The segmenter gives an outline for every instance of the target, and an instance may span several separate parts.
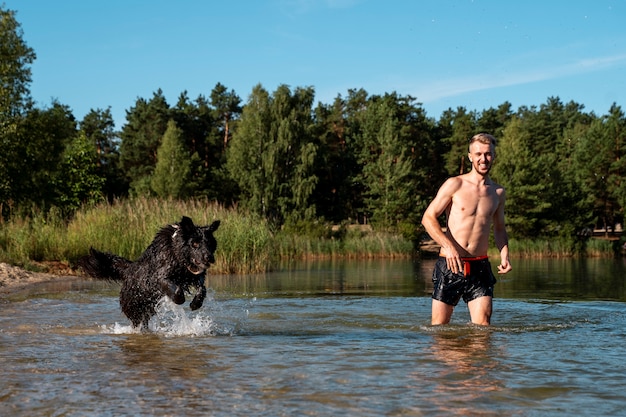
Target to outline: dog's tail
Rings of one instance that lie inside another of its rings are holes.
[[[101,252],[93,248],[90,249],[90,254],[80,259],[78,264],[85,274],[93,278],[121,282],[124,278],[123,272],[132,262],[120,256],[108,253]]]

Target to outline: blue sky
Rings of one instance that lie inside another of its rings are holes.
[[[118,129],[125,123],[125,113],[140,98],[149,99],[160,87],[172,107],[184,90],[192,100],[203,94],[207,98],[217,81],[236,92],[245,104],[253,87],[259,83],[272,93],[280,83],[295,87],[314,86],[317,101],[329,104],[339,95],[346,96],[348,89],[363,88],[370,94],[394,93],[416,97],[430,117],[438,119],[444,110],[460,106],[478,111],[510,101],[516,110],[519,106],[539,106],[555,95],[564,102],[575,101],[599,115],[605,115],[614,101],[626,111],[626,0],[532,0],[518,1],[494,0],[195,0],[107,0],[4,0],[6,8],[17,11],[16,17],[22,26],[24,40],[37,53],[30,92],[40,107],[47,107],[55,99],[71,108],[78,121],[91,109],[111,109]]]

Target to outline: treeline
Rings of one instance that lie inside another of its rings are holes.
[[[620,106],[614,104],[604,116],[584,111],[584,105],[550,96],[544,104],[514,109],[509,102],[477,112],[460,107],[443,112],[438,119],[430,118],[416,98],[394,92],[372,96],[362,89],[348,90],[345,96],[338,94],[332,103],[315,103],[315,88],[280,86],[272,93],[258,84],[244,102],[235,92],[218,82],[207,96],[192,99],[183,91],[174,105],[168,103],[160,89],[149,98],[139,98],[126,112],[126,123],[117,131],[109,109],[95,109],[78,122],[68,106],[54,101],[48,108],[38,108],[29,97],[30,65],[37,56],[24,42],[14,12],[0,8],[2,18],[0,55],[13,61],[0,67],[0,146],[0,207],[4,219],[36,210],[57,210],[68,219],[83,205],[136,197],[158,197],[183,200],[199,198],[248,210],[268,220],[273,226],[303,232],[318,224],[367,223],[417,240],[421,215],[445,177],[469,171],[466,140],[479,131],[490,132],[500,139],[492,177],[507,188],[507,221],[512,237],[585,236],[585,228],[612,226],[623,222],[623,210],[626,205],[626,119]]]

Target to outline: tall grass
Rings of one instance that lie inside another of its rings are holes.
[[[322,257],[367,258],[381,257],[390,258],[411,256],[414,251],[413,243],[396,234],[378,231],[363,231],[357,228],[348,228],[344,231],[327,237],[316,236],[312,237],[285,232],[278,233],[275,240],[275,244],[278,255],[282,259]]]
[[[582,256],[589,257],[607,257],[616,255],[615,244],[607,240],[591,238],[584,242],[575,241],[574,239],[562,238],[554,238],[552,239],[510,239],[509,244],[510,253],[512,257],[525,258],[557,258]],[[500,256],[496,249],[492,249],[489,255]]]
[[[0,230],[0,261],[32,268],[35,262],[52,261],[64,261],[73,264],[81,257],[87,254],[90,247],[118,254],[129,259],[136,259],[149,244],[162,226],[179,221],[183,215],[191,217],[196,225],[206,225],[215,220],[221,220],[220,228],[215,232],[218,243],[215,270],[222,272],[260,271],[267,268],[267,256],[263,253],[272,234],[264,223],[234,209],[227,209],[215,203],[204,201],[181,201],[138,198],[119,201],[113,204],[103,204],[81,210],[68,222],[63,221],[58,213],[52,212],[45,215],[37,212],[26,218],[14,218],[2,224]]]
[[[197,225],[206,225],[221,219],[221,224],[215,235],[218,242],[215,265],[210,268],[210,273],[239,274],[265,272],[275,269],[285,260],[311,258],[342,258],[409,257],[415,254],[413,243],[399,235],[358,227],[343,226],[332,232],[329,225],[317,225],[316,230],[301,233],[293,229],[285,229],[274,233],[264,220],[237,208],[225,208],[219,204],[204,200],[179,201],[148,198],[119,200],[113,204],[103,204],[79,210],[70,221],[65,221],[58,212],[52,211],[48,213],[34,212],[28,217],[14,217],[8,222],[0,222],[0,261],[35,270],[40,262],[59,261],[74,265],[79,258],[87,254],[90,247],[118,254],[129,259],[136,259],[150,243],[159,229],[165,225],[179,221],[183,215],[191,217]],[[589,239],[582,253],[573,241],[565,239],[544,239],[520,240],[510,239],[511,257],[613,256],[616,252],[616,243],[598,239]],[[498,257],[497,250],[492,248],[489,255]]]
[[[399,256],[411,256],[412,245],[400,237],[381,233],[346,232],[341,239],[301,236],[291,231],[273,233],[265,221],[244,211],[234,208],[227,209],[218,204],[204,200],[177,201],[148,198],[137,198],[117,201],[113,204],[103,204],[79,210],[69,222],[64,221],[59,213],[53,211],[46,214],[35,212],[28,217],[14,218],[0,225],[0,261],[35,269],[36,262],[63,261],[73,265],[81,257],[87,254],[90,247],[118,254],[129,259],[136,259],[150,243],[159,229],[165,225],[179,221],[183,215],[191,217],[196,225],[205,225],[220,219],[221,225],[215,233],[218,244],[216,264],[209,270],[214,273],[248,273],[265,272],[273,269],[285,258],[346,256],[350,257]]]

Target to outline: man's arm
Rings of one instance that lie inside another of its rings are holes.
[[[504,209],[506,196],[505,195],[505,191],[503,188],[500,197],[499,205],[494,216],[494,237],[495,243],[500,252],[501,261],[497,268],[499,274],[504,274],[510,271],[512,268],[510,264],[509,258],[508,235],[506,231]]]
[[[445,211],[452,202],[452,198],[454,194],[460,187],[462,183],[461,179],[454,177],[448,179],[440,188],[437,194],[424,213],[422,220],[422,224],[425,228],[426,232],[441,246],[443,254],[446,256],[448,268],[454,273],[458,273],[463,270],[463,265],[458,251],[455,244],[443,231],[439,223],[438,219]]]

